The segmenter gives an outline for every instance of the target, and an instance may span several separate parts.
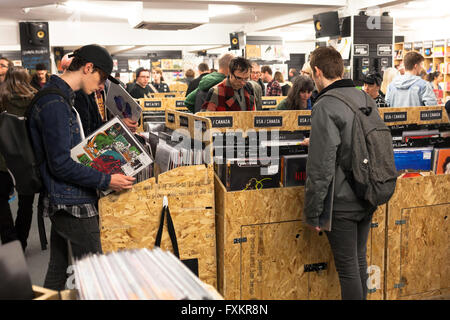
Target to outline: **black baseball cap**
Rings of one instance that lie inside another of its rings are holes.
[[[84,59],[89,62],[93,63],[94,67],[98,68],[105,72],[108,76],[108,80],[116,84],[119,84],[119,81],[110,75],[113,69],[113,61],[111,56],[105,48],[94,44],[90,44],[92,45],[87,45],[80,48],[74,51],[68,58],[75,56],[80,57]]]
[[[377,72],[373,73],[370,73],[364,76],[363,82],[369,84],[376,84],[379,86],[381,85],[382,81],[382,76]]]

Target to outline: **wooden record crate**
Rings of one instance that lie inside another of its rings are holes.
[[[386,299],[390,300],[401,299],[429,299],[439,297],[450,298],[450,230],[449,226],[450,204],[450,175],[432,175],[410,178],[398,178],[396,190],[388,205],[388,211],[386,243]]]
[[[325,233],[318,234],[307,227],[302,221],[302,211],[304,200],[304,187],[292,187],[228,192],[218,177],[215,175],[218,281],[218,291],[227,299],[340,299],[340,286],[331,250]],[[370,276],[369,292],[368,299],[383,299],[384,249],[385,240],[384,223],[386,209],[383,205],[375,213],[372,222],[372,227],[369,236],[367,256]],[[308,268],[322,263],[328,264],[325,270],[308,272]]]
[[[286,96],[263,96],[262,99],[262,109],[266,110],[275,109],[276,109],[279,103],[283,100],[287,98]]]
[[[180,255],[180,259],[198,259],[199,278],[212,286],[216,287],[216,252],[213,171],[212,166],[199,165],[195,166],[179,167],[159,175],[157,179],[151,178],[135,185],[131,190],[106,196],[99,200],[100,224],[102,248],[105,253],[122,249],[147,248],[153,248],[156,235],[159,225],[164,195],[168,198],[170,212],[172,217],[177,237]],[[162,249],[172,251],[172,246],[168,232],[166,219],[161,244]]]
[[[57,291],[38,286],[34,285],[32,287],[35,296],[32,300],[77,300],[77,291],[75,290],[69,290]]]
[[[388,126],[396,125],[417,124],[433,124],[448,123],[449,119],[446,111],[443,106],[422,106],[418,107],[406,107],[384,108],[378,108],[381,117]]]
[[[212,165],[190,165],[176,168],[160,174],[155,173],[155,177],[146,180],[133,186],[131,190],[111,194],[99,200],[100,226],[103,251],[108,252],[122,249],[143,248],[153,248],[162,210],[164,196],[167,196],[170,210],[176,232],[181,260],[190,259],[198,259],[199,278],[207,284],[217,287],[216,247],[215,220],[214,187],[214,173]],[[212,143],[211,136],[208,132],[211,127],[211,123],[209,119],[173,110],[165,110],[166,126],[174,130],[184,128],[183,133],[192,138],[199,136],[206,146]],[[172,250],[172,245],[168,233],[166,219],[161,245],[161,249]],[[207,148],[205,157],[211,160],[212,150]]]

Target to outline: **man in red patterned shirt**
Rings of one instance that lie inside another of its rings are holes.
[[[202,107],[202,110],[211,111],[251,111],[255,110],[255,94],[252,85],[248,82],[250,78],[251,66],[250,62],[246,59],[242,57],[236,57],[230,61],[229,70],[229,76],[220,83],[209,90],[208,95]]]
[[[266,92],[266,96],[282,96],[282,90],[281,86],[278,81],[274,80],[272,76],[272,71],[270,67],[268,66],[263,66],[261,69],[262,77],[263,81],[268,84],[267,85]]]

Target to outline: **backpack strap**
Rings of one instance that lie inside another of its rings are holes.
[[[363,112],[366,116],[369,116],[373,110],[373,106],[369,105],[370,100],[368,99],[368,95],[366,92],[362,91],[360,92],[364,95],[365,99],[365,106],[360,106],[355,100],[348,96],[344,95],[339,92],[335,90],[330,90],[325,93],[322,97],[325,96],[331,96],[336,98],[340,100],[346,104],[355,114],[359,111]]]
[[[28,119],[31,114],[32,109],[34,105],[38,102],[38,100],[44,96],[51,94],[55,94],[61,96],[71,107],[71,103],[69,99],[66,95],[61,89],[54,87],[47,87],[49,88],[44,88],[38,91],[31,101],[24,116]]]

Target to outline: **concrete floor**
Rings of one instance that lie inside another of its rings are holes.
[[[50,255],[50,248],[48,243],[47,250],[41,250],[41,246],[39,236],[37,224],[37,209],[38,195],[35,195],[33,218],[28,240],[28,244],[26,250],[25,255],[32,284],[42,287],[44,282]],[[16,216],[18,203],[17,196],[16,194],[16,199],[11,202],[10,205],[14,221]],[[50,242],[50,233],[51,223],[48,218],[44,218],[47,237],[47,241]]]

